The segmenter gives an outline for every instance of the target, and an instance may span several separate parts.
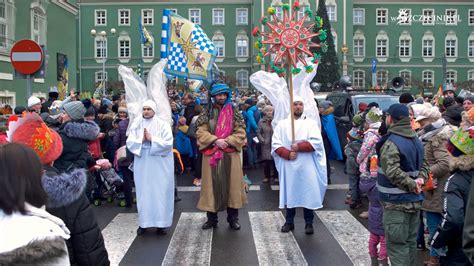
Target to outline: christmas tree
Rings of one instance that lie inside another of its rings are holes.
[[[318,67],[316,76],[313,80],[313,82],[317,82],[321,84],[321,91],[332,91],[332,84],[340,78],[338,58],[335,50],[334,41],[333,37],[331,33],[331,27],[328,16],[326,8],[325,0],[320,0],[317,12],[317,16],[322,19],[322,29],[327,35],[326,44],[328,45],[321,48],[313,48],[310,50],[314,53],[319,53],[321,56]],[[319,44],[319,38],[315,37],[312,41]],[[316,24],[313,31],[319,31],[320,29]]]

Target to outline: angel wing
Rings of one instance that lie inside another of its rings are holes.
[[[274,117],[272,121],[272,126],[275,128],[279,121],[288,117],[290,109],[289,100],[289,93],[287,87],[286,81],[275,73],[271,73],[267,72],[261,70],[255,73],[250,76],[250,81],[252,85],[269,99],[272,104],[274,108]]]
[[[128,135],[131,126],[137,117],[141,117],[142,113],[142,104],[147,98],[147,89],[145,84],[143,81],[132,69],[122,65],[119,65],[118,71],[122,78],[125,87],[127,107],[130,119],[129,126],[126,134]]]
[[[314,94],[310,87],[310,84],[314,77],[316,76],[317,72],[318,65],[313,65],[313,71],[309,73],[306,72],[302,63],[299,62],[298,65],[299,68],[304,69],[298,74],[293,77],[293,87],[294,95],[298,95],[303,98],[304,110],[305,117],[315,120],[321,130],[321,123],[318,109],[316,103],[314,99]],[[306,59],[308,65],[313,64],[310,62],[311,58]]]
[[[162,120],[167,121],[172,126],[172,120],[171,109],[166,88],[166,84],[167,78],[164,72],[164,68],[167,63],[167,59],[161,59],[158,63],[153,66],[148,75],[147,84],[147,91],[148,99],[152,99],[156,104],[158,109],[157,114]]]

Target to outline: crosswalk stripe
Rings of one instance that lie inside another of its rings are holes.
[[[250,221],[258,258],[259,265],[308,265],[298,244],[292,233],[281,233],[279,230],[284,221],[283,215],[278,211],[265,211],[263,212],[249,212]]]
[[[115,218],[102,230],[102,234],[104,238],[105,246],[108,252],[110,263],[112,265],[118,265],[124,256],[126,252],[130,246],[133,242],[136,236],[136,231],[138,220],[137,213],[120,213],[115,216]]]
[[[347,190],[349,189],[349,185],[347,184],[329,184],[327,187],[328,190]],[[271,190],[279,190],[279,185],[271,185]]]
[[[183,212],[180,216],[178,223],[175,229],[162,264],[163,265],[210,265],[213,230],[202,230],[201,227],[206,220],[206,214],[202,212]]]
[[[347,211],[343,210],[344,211],[316,211],[316,213],[319,218],[337,241],[341,247],[349,257],[353,264],[357,266],[362,265],[370,265],[370,258],[368,252],[368,244],[369,234],[368,230]]]

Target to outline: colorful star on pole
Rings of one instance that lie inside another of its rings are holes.
[[[263,38],[258,39],[254,47],[261,51],[257,56],[257,62],[264,64],[264,56],[274,55],[271,66],[281,77],[284,72],[285,65],[294,68],[293,72],[296,73],[300,70],[296,69],[298,61],[302,63],[306,67],[306,71],[312,70],[312,66],[308,66],[304,57],[313,57],[313,53],[310,50],[311,47],[321,48],[321,44],[313,43],[311,39],[318,36],[321,42],[325,41],[326,37],[324,36],[325,32],[312,32],[314,25],[318,23],[318,17],[315,18],[316,22],[306,26],[304,23],[313,13],[308,9],[306,10],[303,17],[297,20],[297,12],[301,7],[299,1],[296,1],[293,6],[292,14],[290,18],[290,8],[288,4],[282,5],[283,13],[283,21],[276,16],[275,8],[271,7],[266,10],[272,18],[271,22],[267,17],[262,17],[261,22],[268,27],[269,31],[260,33],[257,27],[251,32],[255,36],[261,35]]]

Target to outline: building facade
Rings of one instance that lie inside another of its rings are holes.
[[[76,87],[77,59],[77,26],[76,17],[78,13],[78,7],[74,1],[44,0],[34,0],[30,1],[16,0],[0,0],[0,105],[7,104],[13,106],[26,104],[26,80],[16,77],[10,59],[10,51],[14,43],[19,40],[26,39],[31,39],[36,41],[46,49],[46,55],[45,59],[47,63],[44,69],[45,77],[33,79],[32,91],[34,95],[46,98],[50,87],[58,85],[57,74],[57,58],[58,54],[66,55],[69,63],[69,87]]]

